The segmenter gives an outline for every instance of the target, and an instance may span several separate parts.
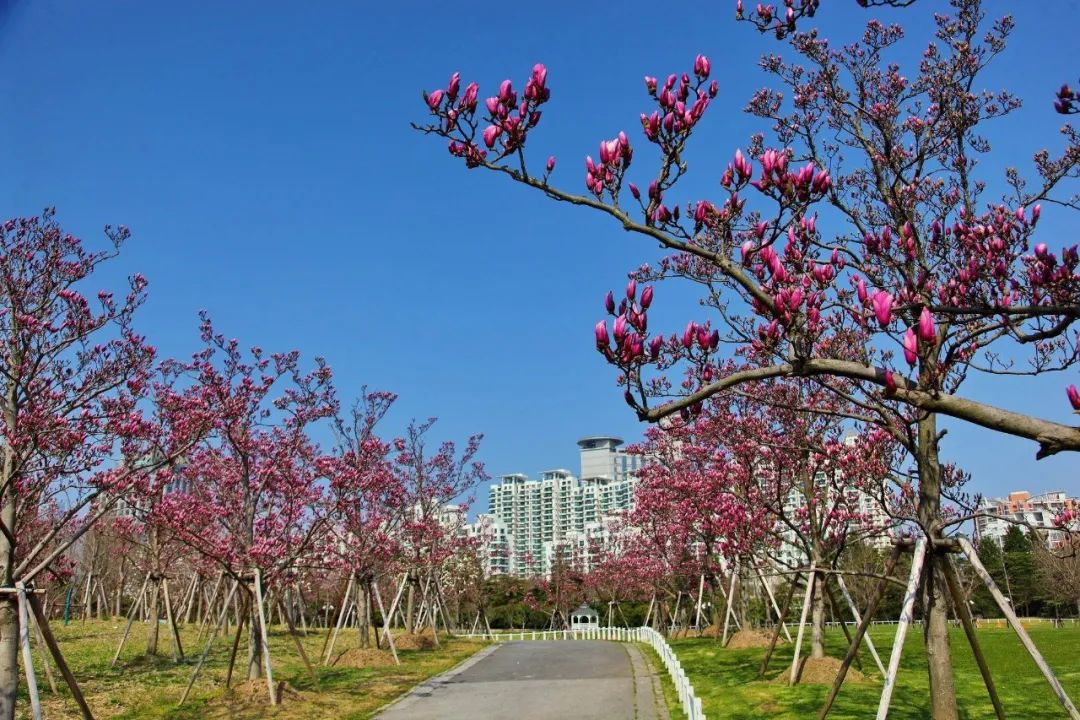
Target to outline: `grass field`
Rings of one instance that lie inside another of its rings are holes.
[[[364,718],[422,680],[449,669],[483,647],[483,643],[443,639],[440,649],[400,651],[402,666],[359,667],[317,667],[320,685],[316,690],[289,636],[279,627],[269,633],[275,680],[285,680],[294,690],[278,708],[269,707],[265,681],[227,693],[222,690],[230,641],[219,637],[187,702],[178,709],[178,700],[191,675],[197,657],[205,646],[205,640],[196,644],[196,628],[183,629],[182,642],[191,659],[179,665],[172,661],[170,638],[163,624],[158,647],[163,656],[152,659],[143,658],[147,625],[137,622],[116,669],[108,667],[123,630],[123,621],[111,621],[74,621],[66,628],[59,620],[52,624],[66,658],[97,718],[181,720],[279,718],[286,720],[333,718],[356,720]],[[60,695],[51,694],[35,648],[35,663],[46,718],[55,720],[81,717],[56,670]],[[325,631],[314,631],[303,640],[306,651],[315,663],[322,647]],[[356,630],[340,635],[334,656],[359,645]],[[20,686],[20,717],[30,717],[25,683]],[[244,679],[244,669],[237,667],[232,684]],[[242,643],[238,665],[243,665],[246,652]]]
[[[772,719],[792,720],[816,717],[828,692],[828,685],[802,685],[790,688],[785,684],[772,682],[773,677],[789,669],[794,651],[791,645],[778,646],[765,681],[757,677],[764,649],[726,650],[711,638],[670,640],[701,701],[707,717],[728,720]],[[1035,665],[1011,629],[981,629],[978,634],[1007,716],[1029,720],[1055,720],[1068,717]],[[923,640],[917,627],[907,638],[889,718],[896,720],[915,720],[929,717],[927,676]],[[1056,629],[1036,626],[1029,633],[1075,703],[1080,697],[1080,627]],[[995,717],[980,675],[962,631],[954,629],[951,639],[961,718],[972,720]],[[873,681],[860,684],[845,683],[829,716],[838,720],[874,717],[881,689],[880,677],[869,654],[861,650],[864,671]],[[872,638],[885,664],[892,646],[893,630],[882,627],[872,630]],[[827,635],[828,654],[841,658],[846,648],[842,632],[832,627]],[[665,688],[673,717],[681,716],[670,683]]]

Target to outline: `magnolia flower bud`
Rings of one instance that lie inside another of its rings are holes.
[[[556,159],[555,156],[550,156],[547,161],[546,166],[546,172],[551,173],[555,166]]]
[[[654,290],[652,285],[646,286],[642,293],[640,301],[642,309],[648,309],[652,302]]]
[[[927,343],[933,343],[936,339],[936,333],[934,321],[928,308],[924,306],[921,312],[918,322],[918,336],[920,341]]]
[[[447,92],[448,97],[453,101],[456,97],[458,93],[460,85],[460,72],[454,72],[451,77],[448,85]]]
[[[915,333],[911,328],[908,328],[903,337],[902,343],[906,362],[910,365],[914,365],[917,358],[917,341]]]
[[[885,392],[886,396],[891,396],[895,394],[897,389],[897,384],[892,371],[885,371]]]
[[[489,149],[493,148],[498,137],[501,133],[501,129],[497,126],[493,125],[489,125],[483,132],[483,140],[485,144]]]
[[[709,59],[705,56],[700,54],[695,58],[694,69],[695,74],[702,78],[709,77],[711,66]]]
[[[1080,412],[1080,392],[1075,385],[1069,385],[1066,391],[1071,405],[1076,412]]]
[[[687,326],[682,337],[682,344],[684,348],[689,349],[692,347],[696,332],[696,324],[692,321],[690,321]]]
[[[547,70],[545,65],[539,63],[534,65],[532,73],[532,79],[539,88],[543,89],[546,83]]]
[[[867,301],[867,292],[865,283],[863,279],[859,278],[857,281],[856,290],[857,288],[857,295],[860,302],[865,305]]]
[[[471,111],[475,109],[478,99],[478,93],[479,87],[476,82],[471,82],[466,88],[462,101],[462,105]]]
[[[427,96],[426,101],[429,107],[433,110],[438,108],[442,100],[444,93],[442,89],[437,89]]]
[[[660,336],[656,336],[650,341],[649,346],[650,354],[652,359],[656,360],[662,348],[663,342],[663,338]]]
[[[887,327],[891,321],[893,298],[890,294],[884,291],[876,291],[872,299],[872,303],[875,315],[879,323],[882,328]]]
[[[626,295],[628,300],[633,301],[636,295],[636,289],[637,285],[635,279],[630,279],[626,287]]]
[[[609,314],[614,314],[615,310],[615,304],[612,290],[607,292],[605,299],[605,308]]]
[[[636,200],[640,200],[640,192],[637,186],[633,183],[628,183],[628,186],[632,195]]]
[[[615,320],[613,324],[613,334],[617,345],[621,345],[627,334],[625,315],[619,315]]]
[[[608,348],[610,342],[610,338],[608,332],[605,321],[601,320],[595,325],[595,338],[597,348],[603,350]]]

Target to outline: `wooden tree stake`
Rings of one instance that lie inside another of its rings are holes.
[[[915,600],[921,583],[922,570],[927,550],[926,538],[920,537],[916,542],[912,563],[911,572],[906,590],[901,613],[887,671],[876,717],[879,720],[886,720],[893,692],[908,628],[912,620]]]
[[[27,598],[25,585],[21,582],[16,582],[18,616],[20,625],[19,632],[19,640],[27,683],[27,689],[30,700],[33,720],[42,720],[42,711],[39,692],[33,665],[33,659],[29,637],[29,619],[27,609]]]
[[[27,599],[37,621],[46,644],[61,674],[72,693],[73,697],[78,705],[85,720],[93,720],[93,715],[74,677],[64,659],[42,609],[35,595],[31,593],[27,595]]]
[[[870,602],[867,607],[866,614],[862,618],[835,679],[825,704],[819,714],[819,720],[824,720],[831,708],[843,683],[849,668],[856,655],[858,643],[865,635],[872,622],[879,603],[883,597],[887,588],[888,580],[902,551],[901,545],[895,545],[885,568],[884,576],[880,581]]]
[[[255,594],[260,626],[259,630],[263,646],[263,658],[265,669],[267,685],[270,697],[270,703],[273,707],[278,704],[278,701],[273,679],[266,623],[266,615],[263,603],[263,597],[261,577],[261,570],[256,568],[254,573],[255,577]]]
[[[793,599],[799,577],[796,573],[791,579],[789,585],[789,589],[782,608],[779,612],[778,621],[773,633],[759,672],[759,677],[763,677],[768,669],[768,665],[777,643],[780,632],[789,611],[791,602]]]
[[[841,574],[835,576],[842,594],[852,613],[853,618],[858,625],[861,625],[862,621],[859,611],[847,589]],[[869,635],[864,635],[863,639],[879,670],[883,677],[885,674],[885,668]]]
[[[954,607],[963,627],[986,687],[998,720],[1005,720],[1004,710],[999,698],[987,663],[978,642],[969,607],[960,586],[960,582],[955,569],[949,558],[944,558],[943,569],[947,587],[953,599]]]
[[[789,686],[793,686],[796,682],[798,677],[801,647],[805,631],[806,621],[807,615],[810,608],[812,594],[814,586],[817,580],[815,569],[815,565],[812,561],[807,578],[807,583],[803,605],[801,611],[799,628],[797,634],[789,680]]]
[[[145,579],[139,594],[134,603],[129,611],[126,627],[118,647],[109,668],[114,668],[116,664],[128,637],[144,595],[147,585],[150,579],[151,573],[148,572]]]
[[[1005,616],[1049,684],[1060,702],[1072,720],[1080,720],[1080,713],[1065,692],[1059,681],[1034,644],[1020,622],[1007,600],[998,588],[996,584],[979,559],[974,548],[967,539],[960,537],[958,541],[976,572],[984,582]]]
[[[792,638],[781,617],[780,609],[776,601],[774,594],[766,581],[759,568],[755,567],[755,572],[765,591],[778,618],[778,623],[786,637],[787,641],[791,642]]]
[[[212,632],[205,648],[199,660],[188,684],[179,701],[178,705],[182,705],[187,698],[210,651],[211,647],[219,632],[227,616],[229,609],[229,605],[240,582],[235,580],[226,598],[217,622]]]

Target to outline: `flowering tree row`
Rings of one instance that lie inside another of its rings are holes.
[[[90,288],[96,268],[116,255],[129,233],[124,227],[106,228],[107,250],[95,252],[61,229],[51,209],[38,217],[13,219],[0,226],[0,389],[2,393],[3,478],[0,484],[0,566],[5,593],[0,596],[0,718],[14,718],[18,679],[16,583],[41,586],[69,580],[75,564],[73,547],[85,556],[100,538],[111,537],[119,552],[98,554],[90,570],[143,581],[153,619],[149,651],[155,652],[158,608],[174,609],[183,598],[168,599],[170,575],[218,575],[249,591],[257,581],[279,591],[340,573],[373,577],[421,565],[430,574],[454,550],[458,529],[441,521],[440,510],[486,475],[475,458],[480,437],[472,437],[460,452],[449,442],[430,452],[424,447],[434,421],[411,425],[399,440],[381,440],[375,428],[395,399],[390,393],[365,391],[355,405],[343,410],[325,360],[305,365],[297,352],[271,353],[225,337],[204,312],[201,317],[201,348],[187,360],[161,359],[136,326],[137,310],[146,298],[147,280],[134,275],[122,297]],[[260,673],[261,636],[253,597],[245,598],[250,616],[249,677]],[[105,594],[86,577],[86,603]],[[126,588],[121,579],[115,605],[119,612]],[[335,438],[324,446],[316,438]]]

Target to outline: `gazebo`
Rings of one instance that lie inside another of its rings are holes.
[[[572,631],[587,630],[593,630],[599,628],[599,614],[589,606],[583,604],[572,612],[570,618]]]

